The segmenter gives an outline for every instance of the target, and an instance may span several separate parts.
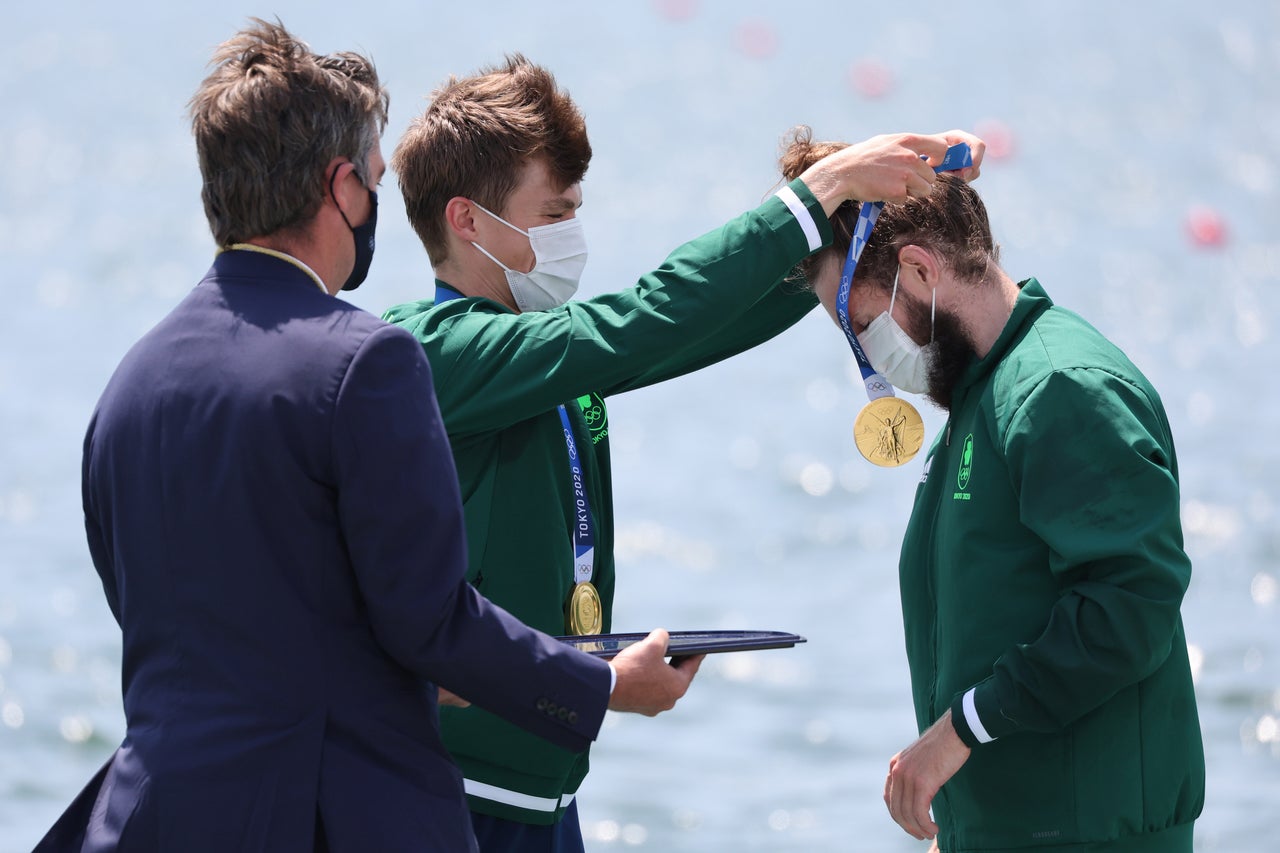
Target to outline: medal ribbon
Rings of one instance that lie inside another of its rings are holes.
[[[565,438],[574,490],[574,505],[575,521],[573,527],[574,553],[574,583],[582,583],[591,581],[594,569],[594,524],[584,483],[581,461],[578,455],[569,417],[565,405],[561,404],[558,408]]]
[[[861,203],[858,217],[853,230],[851,245],[842,270],[840,285],[836,297],[836,309],[839,323],[850,345],[865,385],[869,401],[886,396],[894,396],[893,386],[873,368],[853,332],[848,306],[852,282],[856,266],[877,219],[884,206],[884,201]],[[959,143],[948,148],[943,160],[935,169],[935,173],[960,170],[972,166],[972,155],[968,145],[964,143]]]
[[[561,404],[558,409],[566,443],[574,491],[574,508],[575,520],[573,526],[574,559],[573,566],[575,584],[589,582],[594,574],[594,523],[585,486],[581,461],[578,454],[569,417],[565,405]],[[444,284],[437,282],[435,304],[438,305],[453,299],[462,298],[462,294]]]
[[[445,284],[438,282],[436,284],[436,293],[434,303],[438,305],[454,299],[463,298],[462,294]]]

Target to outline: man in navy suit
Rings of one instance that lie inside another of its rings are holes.
[[[220,251],[211,270],[186,298],[126,354],[93,414],[84,445],[83,495],[89,547],[110,607],[122,628],[126,740],[36,849],[95,851],[462,851],[475,849],[460,777],[438,736],[437,684],[567,749],[582,750],[597,734],[607,707],[650,714],[670,708],[689,686],[699,660],[668,666],[662,630],[606,663],[535,632],[483,598],[465,580],[465,539],[456,476],[422,347],[408,334],[335,297],[361,282],[371,259],[387,100],[371,62],[356,54],[317,55],[278,25],[258,21],[219,48],[213,70],[191,102],[206,212]]]

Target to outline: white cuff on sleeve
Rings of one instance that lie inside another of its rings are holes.
[[[785,186],[775,194],[789,209],[801,227],[808,243],[808,247],[811,252],[821,248],[822,242],[818,227],[809,211],[790,186]]]
[[[981,743],[990,743],[995,739],[988,733],[983,725],[976,709],[975,696],[976,688],[972,688],[963,695],[962,703],[965,719],[975,738]]]
[[[613,691],[616,686],[617,678],[617,674],[611,662],[609,662],[610,678],[611,678],[609,695],[612,696]]]

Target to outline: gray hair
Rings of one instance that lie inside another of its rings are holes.
[[[370,180],[369,160],[386,125],[389,99],[370,60],[353,52],[317,55],[280,25],[254,18],[252,25],[219,46],[212,59],[213,69],[188,104],[203,182],[202,199],[213,236],[220,247],[299,227],[310,221],[319,209],[325,194],[325,168],[336,157],[350,158],[362,180]]]

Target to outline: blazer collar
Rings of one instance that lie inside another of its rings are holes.
[[[274,280],[284,283],[303,285],[311,289],[317,289],[329,295],[322,283],[310,268],[296,259],[278,252],[235,247],[219,251],[206,278],[243,277]]]

